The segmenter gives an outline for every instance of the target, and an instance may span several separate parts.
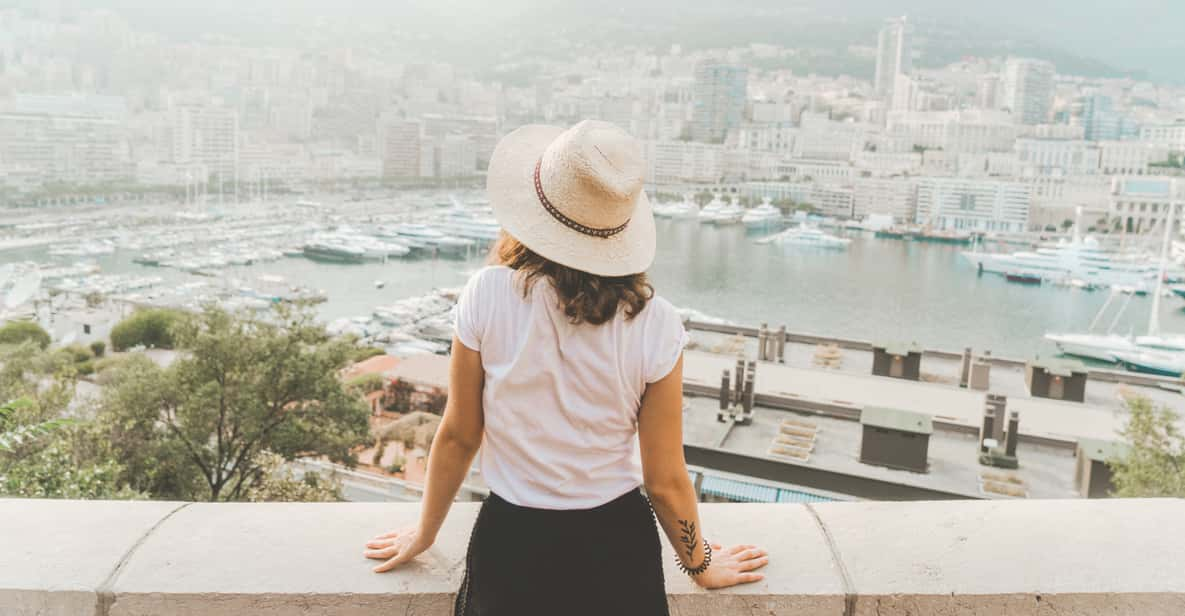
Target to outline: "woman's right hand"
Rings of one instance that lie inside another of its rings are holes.
[[[727,547],[717,544],[712,544],[712,560],[707,569],[701,573],[692,577],[696,584],[706,589],[716,589],[730,587],[740,584],[756,582],[764,579],[764,575],[754,571],[768,564],[769,559],[766,551],[755,546],[746,544]]]

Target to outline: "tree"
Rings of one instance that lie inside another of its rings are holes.
[[[319,473],[307,472],[300,477],[287,467],[287,460],[281,455],[268,451],[261,451],[255,458],[254,462],[258,470],[258,478],[247,492],[247,500],[253,502],[330,502],[342,500],[340,483],[333,478],[323,479]]]
[[[155,497],[218,501],[243,499],[260,479],[259,452],[268,449],[288,459],[301,455],[323,455],[337,462],[355,463],[350,449],[364,440],[368,427],[366,406],[339,381],[338,372],[349,362],[354,351],[351,341],[330,339],[307,306],[279,304],[265,316],[229,312],[212,306],[180,320],[173,329],[181,357],[165,369],[145,359],[125,363],[108,371],[99,418],[118,450],[133,487],[146,487]],[[163,474],[152,465],[176,457],[172,471]]]
[[[41,326],[34,322],[28,321],[12,321],[0,326],[0,345],[14,345],[29,341],[36,343],[42,349],[48,347],[51,342],[51,337]]]
[[[1064,219],[1061,224],[1062,231],[1066,231],[1073,227],[1075,223],[1072,219]]]
[[[1127,404],[1130,416],[1123,433],[1129,447],[1127,453],[1120,459],[1107,461],[1112,470],[1116,496],[1127,497],[1185,497],[1185,437],[1180,428],[1180,416],[1168,407],[1155,407],[1149,399],[1142,397],[1128,398]]]
[[[154,348],[170,349],[174,347],[175,328],[178,322],[184,318],[185,314],[176,310],[168,309],[144,309],[136,312],[119,323],[112,330],[110,336],[113,349],[120,352],[139,346]]]
[[[705,189],[699,192],[694,195],[694,201],[698,206],[703,207],[712,201],[714,197],[713,193]]]

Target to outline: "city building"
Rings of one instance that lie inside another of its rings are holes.
[[[435,176],[442,178],[474,177],[477,173],[477,145],[473,139],[464,135],[448,135],[441,139],[436,147],[436,165]]]
[[[123,100],[115,97],[20,95],[0,103],[0,184],[27,192],[47,183],[89,185],[133,179],[134,171],[129,150],[129,133],[125,123],[126,115]]]
[[[171,161],[183,165],[198,163],[206,166],[212,175],[221,175],[226,178],[233,178],[239,159],[240,135],[239,116],[236,110],[222,105],[183,102],[173,104],[170,109],[171,129]]]
[[[916,179],[897,177],[899,178],[856,178],[852,180],[853,218],[864,219],[871,215],[891,215],[896,223],[912,222],[916,219],[917,197],[917,183]]]
[[[717,183],[723,178],[724,166],[724,149],[722,145],[682,141],[651,141],[645,142],[645,155],[647,163],[647,184],[660,185],[690,183]]]
[[[1178,152],[1185,152],[1185,120],[1180,120],[1172,124],[1149,125],[1141,128],[1140,133],[1140,140],[1143,141],[1167,146],[1171,149]]]
[[[1140,131],[1136,122],[1127,115],[1116,111],[1113,106],[1113,101],[1111,97],[1103,95],[1094,95],[1085,98],[1083,102],[1082,121],[1085,139],[1092,141],[1113,140],[1125,139],[1138,136]]]
[[[1167,144],[1150,141],[1138,140],[1140,141],[1101,141],[1097,144],[1100,154],[1099,166],[1102,172],[1107,175],[1146,175],[1150,173],[1151,165],[1168,160],[1171,149]]]
[[[1181,178],[1148,176],[1136,178],[1126,177],[1117,177],[1112,181],[1110,215],[1114,230],[1137,234],[1154,230],[1161,226],[1172,208],[1175,228],[1181,226],[1182,209],[1185,204],[1185,182]]]
[[[918,111],[889,113],[886,131],[889,138],[896,138],[895,147],[922,150],[940,149],[949,153],[975,153],[1012,151],[1018,130],[1008,113],[988,110],[967,110],[961,111],[926,112]]]
[[[421,121],[404,119],[385,115],[378,121],[378,145],[380,158],[383,162],[383,177],[408,178],[424,175],[421,163],[424,147],[424,127]],[[431,170],[427,175],[432,175]]]
[[[1022,232],[1027,230],[1031,198],[1030,189],[1027,185],[1017,182],[977,179],[926,177],[918,179],[916,222],[945,230],[990,232]]]
[[[874,91],[886,101],[893,101],[899,82],[897,77],[910,75],[912,71],[912,51],[909,27],[905,16],[888,20],[878,33],[875,75],[874,80]]]
[[[691,126],[691,136],[693,140],[710,143],[722,143],[730,130],[737,128],[741,125],[746,106],[747,83],[748,71],[746,67],[722,63],[714,60],[705,60],[695,66],[693,93],[693,118]]]
[[[1054,66],[1049,62],[1025,58],[1010,58],[1005,62],[1002,78],[1002,105],[1010,111],[1017,122],[1025,124],[1040,124],[1049,120],[1053,96]]]

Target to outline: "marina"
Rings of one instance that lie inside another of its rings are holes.
[[[70,215],[28,212],[0,233],[0,266],[9,268],[0,295],[35,271],[40,287],[81,297],[93,293],[142,305],[195,307],[208,300],[255,308],[286,299],[310,299],[325,322],[343,331],[363,332],[381,344],[414,344],[423,334],[391,331],[394,304],[459,287],[485,262],[487,248],[499,232],[479,191],[424,191],[354,202],[333,195],[265,204],[217,207],[144,206],[81,210]],[[850,338],[913,341],[927,348],[979,347],[1009,358],[1059,354],[1057,341],[1044,339],[1048,332],[1086,332],[1112,294],[1070,284],[1031,285],[1010,283],[1005,275],[983,272],[964,255],[969,249],[963,245],[876,238],[873,231],[830,226],[823,232],[804,220],[777,222],[788,230],[739,223],[759,208],[744,209],[735,222],[700,224],[703,212],[687,201],[664,204],[666,215],[658,216],[658,253],[649,275],[658,291],[678,306],[728,322],[749,323],[774,319],[795,331]],[[1121,295],[1128,308],[1099,324],[1117,337],[1145,335],[1153,298],[1146,295]],[[1185,330],[1185,301],[1166,290],[1158,309],[1165,338]],[[792,241],[771,241],[778,234],[808,232],[836,238],[843,250],[822,250]],[[447,314],[434,314],[422,329],[447,335]],[[991,245],[996,254],[1015,254],[1017,246]],[[428,350],[442,342],[427,336]],[[1119,358],[1093,358],[1110,364]]]

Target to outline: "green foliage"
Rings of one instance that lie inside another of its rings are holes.
[[[82,345],[77,344],[62,348],[62,352],[66,353],[72,362],[76,364],[88,361],[90,361],[94,356],[90,349]]]
[[[364,396],[377,391],[381,391],[384,387],[386,379],[380,374],[372,373],[360,375],[349,380],[346,384],[346,388],[360,396]]]
[[[388,472],[395,474],[401,473],[404,471],[406,462],[405,458],[402,456],[396,456],[393,460],[392,464],[387,468]]]
[[[124,351],[139,346],[150,348],[172,349],[175,345],[175,330],[178,323],[184,318],[185,314],[177,310],[165,309],[147,309],[137,311],[113,327],[110,337],[114,351]]]
[[[266,449],[289,459],[299,455],[320,455],[351,465],[354,461],[350,448],[362,442],[368,429],[366,406],[338,380],[339,371],[349,363],[355,349],[349,341],[332,340],[306,307],[278,305],[265,316],[227,312],[214,306],[178,321],[173,329],[177,348],[185,352],[167,368],[160,368],[145,358],[135,357],[108,370],[97,420],[131,485],[156,497],[201,500],[241,500],[261,479],[258,454]]]
[[[300,477],[287,467],[285,457],[270,451],[261,451],[255,457],[253,461],[258,470],[258,478],[248,490],[246,496],[248,501],[257,502],[330,502],[342,500],[340,483],[333,477],[326,479],[321,477],[319,473],[307,472]]]
[[[111,460],[95,462],[88,460],[80,460],[67,439],[56,439],[34,453],[22,458],[0,470],[0,493],[9,496],[32,498],[115,499],[145,498],[145,496],[121,484],[119,479],[121,472],[120,466]]]
[[[0,345],[14,345],[29,341],[33,342],[43,349],[49,346],[51,339],[50,335],[38,324],[30,321],[12,321],[0,326]]]
[[[713,200],[714,196],[712,192],[707,190],[702,190],[694,195],[694,200],[697,205],[701,207],[705,206]]]
[[[89,347],[91,351],[95,358],[101,358],[105,356],[106,346],[106,342],[98,340],[91,343]]]
[[[1123,433],[1129,447],[1127,454],[1120,459],[1107,461],[1112,470],[1116,496],[1127,497],[1185,497],[1185,437],[1180,428],[1180,415],[1166,407],[1156,407],[1147,398],[1135,397],[1128,400],[1129,419]]]
[[[371,346],[369,347],[360,347],[354,351],[351,358],[354,363],[364,361],[373,357],[386,354],[386,352],[384,348]]]

